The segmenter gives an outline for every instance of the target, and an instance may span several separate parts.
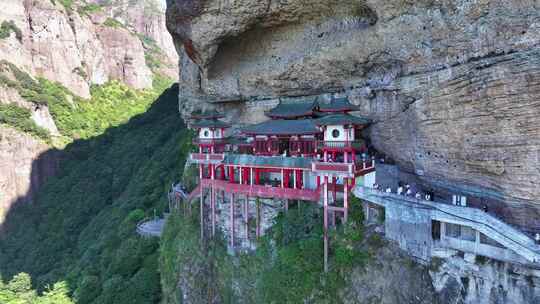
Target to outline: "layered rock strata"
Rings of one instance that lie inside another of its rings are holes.
[[[230,121],[239,124],[263,120],[262,112],[281,97],[337,93],[347,96],[362,108],[361,114],[373,119],[374,123],[368,131],[373,147],[396,160],[403,170],[416,175],[428,185],[450,191],[484,195],[488,199],[501,204],[500,210],[509,222],[531,230],[540,229],[540,119],[540,68],[538,47],[540,43],[540,4],[532,0],[513,2],[498,0],[475,1],[346,1],[266,1],[168,0],[167,25],[176,43],[187,56],[181,60],[181,78],[180,110],[187,112],[200,105],[200,100],[227,111]]]

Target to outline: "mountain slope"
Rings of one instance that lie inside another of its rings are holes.
[[[136,116],[127,123],[107,130],[104,134],[87,140],[79,140],[67,146],[59,174],[40,191],[33,205],[23,204],[11,209],[2,228],[5,232],[0,240],[0,272],[6,279],[22,271],[30,273],[38,288],[65,280],[78,303],[157,303],[160,298],[160,291],[157,258],[158,241],[141,239],[134,233],[136,223],[144,217],[152,215],[155,209],[159,213],[167,206],[165,193],[168,185],[180,178],[187,150],[191,148],[191,132],[187,131],[176,113],[178,88],[175,86],[162,94],[146,113]]]
[[[117,10],[119,4],[124,8],[124,3],[113,3],[106,6],[94,5],[81,1],[51,1],[4,0],[0,4],[0,22],[3,26],[4,35],[0,35],[0,60],[7,60],[32,75],[46,78],[52,81],[57,81],[79,96],[89,98],[91,84],[103,84],[110,80],[119,80],[137,89],[150,88],[152,84],[153,65],[148,62],[148,56],[152,56],[164,65],[160,72],[172,78],[177,70],[177,58],[172,50],[172,43],[165,30],[163,17],[159,14],[147,13],[149,7],[160,8],[159,4],[155,3],[141,7],[136,5],[126,6],[129,12],[126,16],[140,14],[140,18],[126,18],[122,23],[111,10]],[[160,40],[156,43],[159,48],[155,49],[145,41],[154,42],[154,38]],[[150,54],[157,50],[160,56]]]

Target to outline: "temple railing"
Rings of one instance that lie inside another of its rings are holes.
[[[335,162],[337,163],[325,162],[312,162],[312,171],[320,175],[334,176],[345,177],[354,177],[355,167],[353,163],[343,163]]]
[[[319,141],[318,144],[318,148],[321,149],[350,149],[359,150],[364,149],[365,145],[364,141],[358,140],[354,140],[352,141]]]
[[[190,162],[200,164],[218,164],[223,162],[225,155],[222,153],[191,153],[190,156]]]
[[[273,187],[269,185],[251,185],[231,183],[225,180],[219,180],[203,179],[200,184],[204,187],[214,187],[215,189],[222,190],[228,193],[242,194],[250,196],[267,198],[290,199],[312,201],[319,201],[320,192],[319,189],[299,189],[289,188]]]
[[[193,138],[193,143],[196,144],[210,145],[217,144],[227,144],[229,143],[229,139],[228,138],[214,139],[205,139],[195,138],[194,140]]]
[[[291,155],[315,155],[317,146],[317,141],[314,139],[300,139],[298,140],[290,140],[289,143],[289,151]]]

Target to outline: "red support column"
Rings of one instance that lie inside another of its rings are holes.
[[[324,198],[323,207],[323,222],[324,242],[324,271],[327,272],[328,270],[328,177],[326,176],[324,177],[323,194]]]
[[[303,185],[302,179],[303,175],[301,170],[295,170],[296,178],[296,189],[302,189],[302,183]]]
[[[223,180],[227,179],[225,177],[225,166],[223,165],[221,165],[221,179]]]
[[[230,234],[231,232],[230,241],[231,249],[234,250],[234,243],[235,235],[234,230],[235,222],[234,211],[235,213],[234,206],[234,193],[231,193],[230,218]]]
[[[346,223],[348,219],[348,198],[349,190],[348,179],[346,178],[344,178],[344,215],[343,222]]]
[[[235,167],[231,166],[229,168],[229,177],[230,183],[235,183],[234,168]]]
[[[248,185],[250,184],[250,178],[251,180],[250,173],[250,168],[245,168],[245,184]]]
[[[336,177],[332,177],[333,191],[333,198],[334,202],[336,201],[337,183],[337,179]]]
[[[260,226],[261,217],[260,219],[261,213],[260,206],[260,202],[258,198],[256,198],[256,236],[257,240],[261,235]]]
[[[200,201],[200,239],[201,243],[203,242],[204,238],[204,187],[201,186]]]
[[[284,188],[288,188],[289,187],[290,179],[289,170],[284,169],[283,171],[284,173]]]
[[[260,170],[261,169],[257,168],[255,170],[255,184],[258,185],[260,184]]]
[[[321,188],[320,187],[321,183],[321,177],[319,176],[316,177],[317,189]]]
[[[249,211],[248,207],[249,203],[249,197],[250,196],[246,195],[243,208],[244,207],[243,211],[244,217],[244,226],[245,230],[246,240],[249,240],[249,224],[248,226],[249,220]]]
[[[216,195],[214,187],[211,187],[211,209],[212,215],[211,213],[212,229],[212,237],[216,236],[215,235],[216,225],[215,227],[216,221],[215,205],[216,203]]]

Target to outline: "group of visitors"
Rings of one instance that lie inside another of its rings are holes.
[[[425,193],[417,192],[415,193],[412,188],[410,184],[406,184],[404,185],[400,182],[396,192],[396,194],[405,196],[409,197],[413,197],[419,200],[422,199],[429,201],[433,201],[433,192],[430,191]],[[375,190],[382,191],[383,191],[384,188],[384,192],[389,194],[393,193],[393,191],[391,187],[387,187],[385,188],[379,184],[375,183],[373,187]]]

